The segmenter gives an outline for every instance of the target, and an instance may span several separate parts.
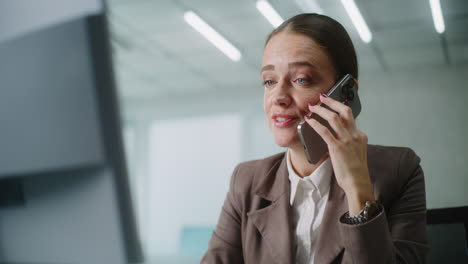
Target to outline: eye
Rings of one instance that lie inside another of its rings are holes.
[[[263,82],[263,85],[266,87],[270,87],[274,85],[276,83],[272,80],[267,80]]]
[[[310,81],[307,79],[303,78],[299,78],[294,81],[301,85],[306,85],[310,84]]]

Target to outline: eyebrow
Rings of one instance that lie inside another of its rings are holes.
[[[306,61],[296,61],[298,62],[293,62],[288,64],[289,68],[299,67],[303,66],[310,67],[316,69],[316,66]],[[270,65],[264,65],[266,66],[262,67],[261,72],[266,71],[274,70],[275,69],[274,65],[268,64]]]
[[[274,70],[275,67],[274,66],[270,64],[271,65],[267,65],[263,67],[262,66],[261,72],[266,71]]]

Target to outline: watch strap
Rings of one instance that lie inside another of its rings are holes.
[[[383,206],[377,201],[366,201],[364,208],[360,211],[358,215],[354,216],[349,216],[349,212],[346,212],[340,219],[341,222],[347,224],[353,225],[357,225],[365,223],[369,221],[378,215],[383,211]]]

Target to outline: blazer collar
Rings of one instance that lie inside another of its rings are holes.
[[[257,169],[255,179],[258,179],[254,188],[254,193],[258,196],[269,201],[273,202],[283,195],[290,191],[290,186],[289,184],[286,156],[285,153],[279,154],[274,161],[272,166],[267,166]]]

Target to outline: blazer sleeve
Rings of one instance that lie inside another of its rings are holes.
[[[420,159],[411,149],[407,149],[400,155],[398,173],[398,177],[404,179],[398,194],[394,200],[377,216],[368,222],[361,225],[351,225],[340,223],[340,227],[342,234],[346,239],[347,243],[346,247],[353,260],[352,263],[425,263],[425,259],[428,249],[428,245],[426,231],[426,204],[424,175],[420,164]]]
[[[241,213],[235,201],[235,184],[236,176],[239,170],[240,164],[235,169],[231,178],[229,189],[223,205],[221,213],[219,217],[217,225],[210,239],[207,251],[201,261],[202,264],[220,263],[224,264],[235,263],[244,264],[241,237]]]

